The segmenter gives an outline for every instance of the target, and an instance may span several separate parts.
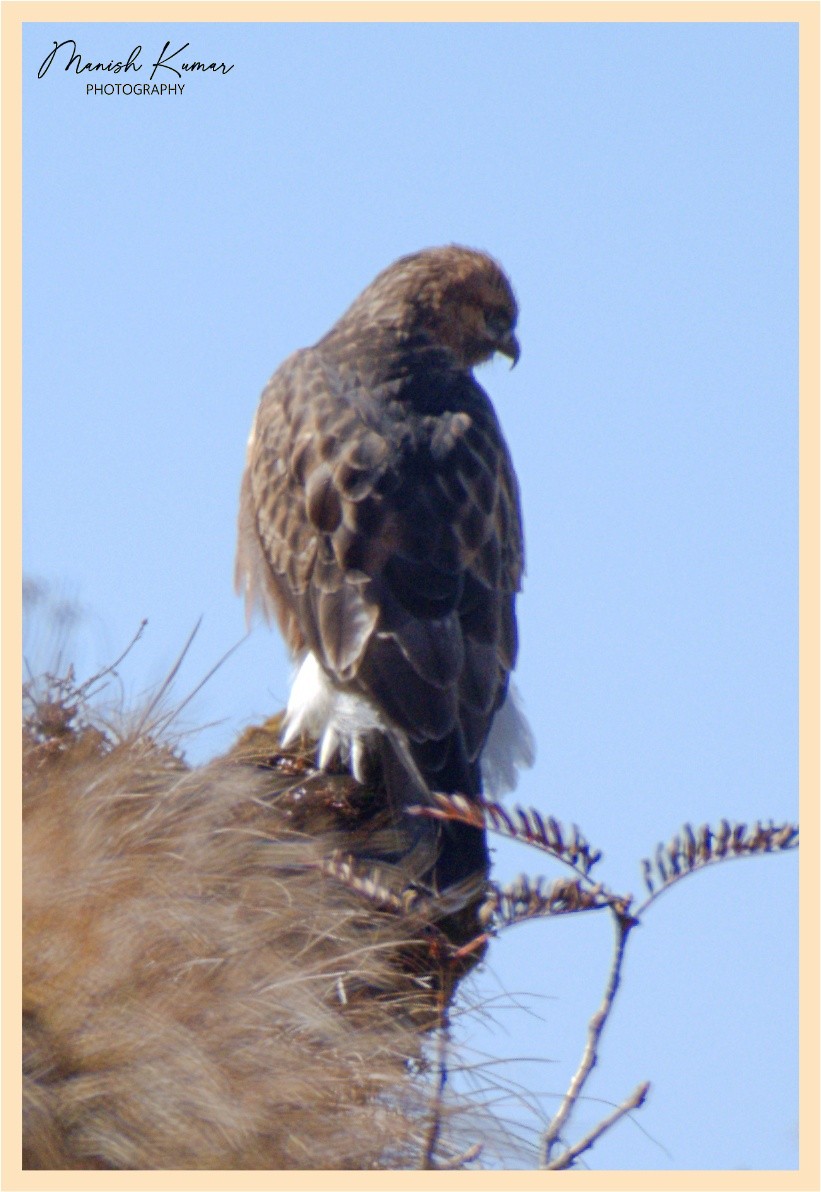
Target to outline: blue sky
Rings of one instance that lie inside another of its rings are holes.
[[[24,572],[83,609],[72,647],[82,673],[112,660],[147,617],[148,629],[122,670],[129,699],[165,674],[198,617],[204,620],[179,681],[181,697],[245,631],[231,582],[237,492],[250,420],[263,384],[286,354],[319,338],[376,272],[405,251],[455,241],[487,249],[505,265],[520,298],[522,359],[514,371],[499,361],[478,374],[497,406],[520,477],[528,551],[517,680],[537,735],[538,759],[516,797],[581,828],[605,854],[600,876],[614,888],[640,893],[638,860],[685,822],[794,818],[797,803],[797,27],[785,24],[272,25],[27,25],[24,46]],[[723,865],[669,892],[631,939],[625,982],[590,1095],[617,1103],[644,1078],[654,1083],[646,1108],[603,1139],[588,1157],[591,1168],[786,1168],[797,1163],[795,857]],[[502,1011],[490,1030],[467,1018],[461,1028],[478,1052],[530,1059],[505,1070],[554,1107],[577,1063],[610,955],[610,925],[594,918],[520,927],[496,944],[472,997],[530,993],[530,1013]],[[222,722],[189,739],[193,761],[222,750],[239,728],[282,707],[290,668],[277,634],[257,627],[185,711],[189,725]],[[60,58],[41,80],[36,71],[54,42],[74,37],[85,60],[110,62],[143,45],[141,75],[95,75],[93,82],[144,81],[164,42],[191,45],[180,57],[234,64],[229,74],[186,77],[183,96],[94,96]],[[498,876],[541,869],[538,856],[499,845]],[[591,1100],[577,1126],[592,1125],[608,1108]],[[46,648],[41,627],[26,642],[35,662]]]

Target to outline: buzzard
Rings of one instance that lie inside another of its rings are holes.
[[[478,797],[485,783],[515,785],[515,766],[533,760],[530,733],[508,686],[517,651],[515,601],[523,574],[523,542],[517,481],[496,414],[471,370],[498,352],[518,361],[517,302],[503,269],[485,252],[448,245],[405,255],[378,275],[322,339],[285,360],[264,390],[249,438],[240,504],[236,581],[249,613],[256,606],[276,618],[298,666],[285,714],[284,744],[303,733],[317,740],[320,768],[346,761],[361,781],[375,757],[395,808],[421,803],[433,791]],[[439,891],[488,872],[484,833],[472,827],[424,821],[418,832],[437,832],[436,861],[427,867],[426,880]]]

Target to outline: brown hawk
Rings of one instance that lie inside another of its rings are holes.
[[[355,776],[363,777],[370,756],[380,756],[394,805],[420,804],[429,790],[478,796],[490,774],[494,786],[515,784],[515,764],[530,764],[530,733],[507,689],[517,650],[515,600],[523,573],[523,544],[517,480],[494,409],[471,371],[498,351],[518,361],[517,305],[509,282],[499,265],[483,252],[450,245],[404,256],[378,275],[322,340],[286,358],[263,393],[251,432],[241,492],[236,579],[249,607],[274,615],[299,666],[287,706],[284,740],[306,733],[319,741],[319,766],[349,759]],[[460,825],[446,824],[426,878],[439,890],[488,870],[483,832]]]

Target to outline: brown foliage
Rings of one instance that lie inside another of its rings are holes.
[[[453,1098],[447,1081],[453,1058],[448,1012],[458,980],[480,959],[489,935],[529,919],[592,911],[612,914],[617,939],[603,997],[590,1022],[582,1056],[558,1110],[542,1132],[538,1165],[549,1170],[573,1168],[603,1133],[644,1102],[649,1086],[645,1080],[592,1130],[571,1145],[564,1136],[599,1056],[600,1039],[617,994],[628,936],[659,896],[692,872],[729,859],[796,849],[797,824],[686,826],[643,864],[649,894],[638,907],[591,876],[601,857],[577,828],[525,809],[448,795],[409,810],[429,820],[461,822],[510,837],[567,866],[573,876],[551,881],[524,876],[501,888],[478,881],[435,896],[418,882],[430,859],[418,858],[412,817],[396,815],[379,785],[361,786],[347,773],[317,773],[311,743],[283,751],[278,717],[245,732],[227,755],[197,769],[188,766],[166,733],[174,714],[159,711],[163,688],[128,728],[94,712],[95,686],[110,670],[78,687],[71,675],[30,684],[24,698],[24,989],[23,994],[24,1168],[124,1168],[456,1168],[478,1159],[482,1137],[517,1152],[502,1120]],[[438,1028],[433,1056],[423,1043],[430,1027]]]
[[[24,736],[24,1166],[32,1168],[358,1168],[415,1166],[424,1132],[424,1094],[410,1068],[421,1060],[423,1029],[436,1021],[458,975],[449,943],[429,917],[374,904],[333,871],[341,844],[377,839],[384,826],[349,776],[313,774],[298,753],[270,757],[277,724],[248,733],[230,755],[191,770],[174,749],[144,731],[129,735],[95,723],[69,691],[54,689],[29,701]],[[385,881],[402,879],[387,867]]]

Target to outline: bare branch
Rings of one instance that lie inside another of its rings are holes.
[[[598,1059],[598,1049],[601,1036],[612,1009],[615,996],[619,987],[627,937],[637,920],[629,916],[620,915],[614,912],[614,920],[616,928],[616,938],[612,962],[602,1001],[588,1024],[587,1042],[578,1068],[572,1079],[558,1111],[544,1133],[542,1140],[542,1168],[550,1168],[552,1152],[569,1118]]]
[[[598,1139],[624,1116],[633,1110],[642,1107],[651,1086],[649,1082],[644,1082],[635,1089],[633,1093],[584,1137],[545,1166],[547,1170],[561,1170],[569,1168],[582,1153],[591,1148]]]
[[[82,698],[89,698],[93,694],[91,690],[95,683],[107,676],[115,674],[117,667],[121,664],[141,638],[148,623],[148,618],[144,618],[130,641],[123,651],[114,661],[86,680],[77,688],[77,695]]]
[[[450,1027],[446,1007],[443,1005],[437,1032],[436,1055],[436,1079],[430,1104],[430,1114],[428,1126],[425,1132],[420,1166],[420,1170],[435,1170],[438,1166],[435,1160],[435,1152],[441,1134],[444,1106],[444,1095],[448,1077],[447,1054],[450,1037]]]
[[[449,1160],[443,1161],[438,1164],[438,1170],[461,1170],[467,1163],[477,1160],[483,1149],[483,1143],[475,1143],[465,1151]]]

